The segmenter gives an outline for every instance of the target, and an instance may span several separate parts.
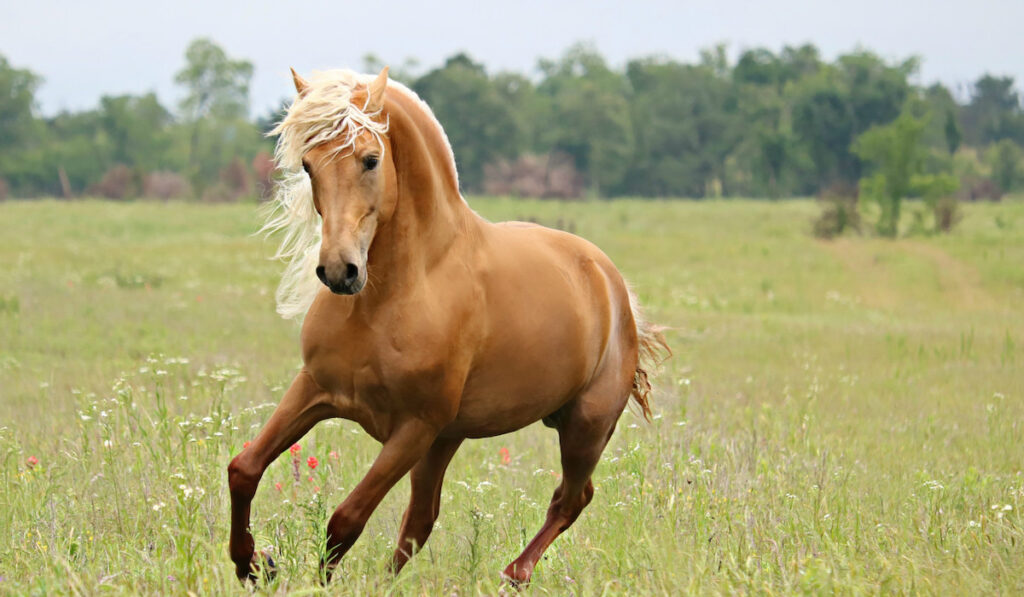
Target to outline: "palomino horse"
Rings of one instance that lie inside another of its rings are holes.
[[[288,173],[278,189],[279,210],[266,227],[286,230],[279,254],[291,260],[278,291],[278,309],[285,317],[305,314],[301,335],[304,364],[263,430],[227,467],[232,505],[230,550],[239,578],[255,580],[262,567],[273,567],[255,548],[249,525],[251,501],[266,467],[321,420],[338,416],[355,421],[384,446],[363,479],[333,513],[327,527],[327,576],[357,539],[370,515],[392,487],[411,470],[411,498],[402,522],[392,565],[396,574],[427,539],[438,516],[443,473],[463,440],[509,433],[541,419],[559,432],[563,474],[539,533],[503,573],[511,582],[526,583],[547,546],[574,522],[594,494],[591,475],[631,395],[649,416],[647,372],[658,352],[667,348],[657,328],[644,322],[623,279],[607,256],[592,244],[571,234],[523,223],[490,224],[470,209],[460,195],[454,158],[445,134],[426,104],[404,86],[388,80],[386,67],[376,78],[345,71],[321,72],[307,82],[292,71],[298,95],[278,128],[277,163]]]

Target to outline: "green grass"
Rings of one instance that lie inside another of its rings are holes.
[[[470,204],[490,219],[528,218],[574,230],[604,248],[633,283],[654,320],[668,325],[675,355],[658,379],[651,425],[627,412],[595,475],[596,499],[538,566],[528,594],[837,593],[1011,594],[1024,592],[1024,308],[1024,203],[969,205],[962,225],[949,236],[818,241],[808,235],[817,208],[811,201],[597,202],[572,204],[474,198]],[[0,203],[0,593],[5,594],[101,593],[242,594],[227,554],[228,506],[225,466],[265,420],[299,364],[296,326],[275,316],[272,297],[280,265],[267,260],[272,244],[250,235],[259,222],[253,206],[86,202]],[[385,500],[346,559],[330,592],[358,594],[494,594],[499,572],[538,530],[558,473],[555,432],[536,424],[515,434],[465,443],[448,471],[439,525],[423,552],[393,581],[385,571],[409,489],[405,480]],[[350,422],[323,423],[301,442],[298,482],[288,455],[270,466],[253,505],[253,529],[259,547],[271,546],[282,572],[270,592],[317,592],[316,571],[326,517],[366,471],[379,446]],[[310,454],[322,463],[313,472],[304,463]],[[502,465],[499,449],[508,448],[512,462]]]

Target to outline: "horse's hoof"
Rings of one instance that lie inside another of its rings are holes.
[[[254,584],[264,583],[264,584],[272,582],[277,577],[277,569],[276,564],[270,555],[265,551],[261,550],[253,555],[249,565],[248,570],[240,570],[238,576],[244,582],[250,582]]]
[[[514,591],[518,591],[526,588],[530,583],[531,573],[523,574],[519,571],[512,570],[511,566],[501,573],[502,584],[509,586]]]

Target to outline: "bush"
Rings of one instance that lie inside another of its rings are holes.
[[[191,191],[190,186],[186,178],[177,173],[168,171],[158,171],[147,174],[143,179],[143,196],[148,198],[161,199],[165,200],[175,198],[185,198],[191,196]]]
[[[9,191],[10,187],[6,180],[0,177],[0,201],[6,200],[9,196]]]
[[[524,154],[512,161],[499,160],[484,167],[484,189],[487,194],[546,198],[577,199],[582,197],[584,188],[583,177],[576,169],[570,156],[560,153],[553,153],[544,155]]]
[[[274,184],[274,176],[277,169],[272,156],[267,151],[262,151],[253,158],[251,166],[256,182],[256,190],[261,200],[267,200],[271,198],[273,194]]]
[[[830,239],[840,235],[849,230],[853,230],[859,233],[861,229],[861,219],[858,202],[859,192],[857,185],[839,182],[831,185],[822,190],[817,199],[822,203],[822,211],[818,218],[814,221],[813,232],[817,238]]]
[[[138,194],[135,182],[135,175],[129,167],[123,164],[116,164],[106,171],[100,182],[95,183],[88,188],[88,193],[110,199],[128,199]]]
[[[978,179],[968,180],[962,186],[958,197],[963,200],[975,201],[983,199],[987,199],[993,201],[1000,201],[1003,195],[1003,190],[991,178],[982,178]]]
[[[201,201],[208,203],[224,203],[236,201],[239,198],[236,192],[223,182],[218,183],[205,189],[202,194]]]
[[[961,185],[960,181],[956,176],[947,173],[914,175],[911,180],[911,189],[918,195],[923,198],[928,208],[932,211],[934,218],[934,226],[932,231],[938,233],[948,233],[961,218],[958,203],[954,196]],[[923,230],[923,214],[919,219],[917,227]]]
[[[951,231],[962,219],[962,212],[960,208],[959,201],[954,198],[948,197],[943,197],[934,203],[933,210],[935,221],[935,229],[940,232],[947,233]]]
[[[251,186],[250,175],[245,165],[240,158],[236,157],[220,171],[220,184],[227,188],[232,200],[236,200],[243,196],[249,195],[251,191]]]
[[[833,198],[822,199],[822,211],[818,218],[814,221],[813,232],[816,237],[824,239],[830,239],[841,235],[848,230],[852,230],[860,234],[861,229],[861,218],[856,197],[837,197]]]

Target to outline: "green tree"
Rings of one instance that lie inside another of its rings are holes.
[[[522,125],[509,100],[487,75],[482,65],[473,61],[468,55],[461,53],[448,59],[443,67],[430,71],[414,83],[413,88],[431,107],[444,128],[452,145],[459,171],[460,183],[466,188],[476,191],[482,188],[484,166],[499,158],[516,156],[524,147],[526,138]]]
[[[4,56],[0,54],[0,179],[5,179],[12,187],[15,193],[25,193],[32,184],[32,181],[42,174],[37,157],[39,150],[43,127],[34,114],[35,93],[42,80],[39,76],[28,70],[13,67]]]
[[[962,140],[962,134],[956,119],[954,111],[951,110],[946,112],[945,124],[943,129],[948,151],[951,154],[955,154]]]
[[[986,152],[986,161],[992,170],[992,178],[1003,192],[1011,192],[1024,182],[1024,153],[1018,145],[1009,139],[1003,139],[990,147]]]
[[[565,153],[571,156],[594,194],[610,193],[619,188],[627,173],[634,150],[634,130],[630,115],[627,81],[622,75],[611,70],[597,51],[588,44],[573,45],[558,61],[542,60],[539,65],[544,77],[537,90],[550,104],[550,109],[541,125],[541,148]]]
[[[834,84],[824,80],[804,83],[796,95],[792,109],[793,129],[797,138],[813,161],[817,185],[823,187],[836,180],[848,180],[856,170],[849,148],[855,136],[854,116],[845,96]]]
[[[824,66],[817,48],[812,43],[796,47],[786,45],[779,54],[778,58],[781,74],[780,83],[785,84],[792,81],[796,81],[813,76],[822,70]]]
[[[626,180],[626,190],[631,193],[660,196],[705,196],[711,187],[720,185],[724,177],[725,161],[738,142],[736,119],[737,105],[731,80],[717,75],[712,67],[688,65],[669,60],[650,58],[628,62],[626,73],[632,89],[631,115],[636,133],[636,147]]]
[[[778,58],[769,50],[762,48],[746,50],[741,54],[732,72],[734,80],[743,84],[750,84],[758,86],[780,86],[784,81],[784,73],[783,66]]]
[[[249,105],[249,85],[253,72],[253,66],[249,61],[231,59],[220,46],[205,37],[191,41],[185,52],[185,66],[175,75],[175,81],[184,87],[186,94],[179,106],[184,120],[189,128],[188,161],[191,177],[196,188],[202,188],[214,180],[239,149],[248,148],[245,152],[248,158],[255,154],[259,145],[253,142],[259,134],[247,120]]]
[[[901,202],[911,189],[912,178],[921,171],[925,152],[921,139],[926,122],[925,118],[915,117],[911,109],[905,109],[899,117],[889,124],[873,127],[858,137],[852,147],[853,151],[862,159],[874,165],[875,173],[860,180],[861,195],[879,203],[881,211],[876,228],[880,236],[895,237],[898,231]]]
[[[933,115],[926,126],[924,134],[924,142],[930,147],[948,152],[950,155],[956,152],[962,142],[963,132],[958,120],[958,115],[960,108],[949,89],[940,83],[936,83],[924,89],[920,95],[929,113]]]
[[[911,88],[908,78],[917,68],[916,58],[889,65],[871,52],[861,51],[839,57],[835,64],[819,70],[815,75],[803,78],[793,89],[793,130],[813,161],[819,187],[835,182],[852,183],[861,176],[861,164],[856,154],[850,151],[851,141],[871,127],[893,121],[910,94]]]
[[[23,147],[31,138],[35,130],[33,109],[35,92],[42,81],[40,77],[28,70],[13,68],[4,56],[0,55],[0,151]]]
[[[159,102],[154,92],[141,96],[124,95],[115,97],[105,96],[100,99],[99,122],[110,143],[110,158],[113,162],[127,165],[141,172],[151,171],[166,165],[167,161],[167,154],[171,140],[168,128],[172,123],[171,115]]]
[[[990,75],[984,75],[974,84],[970,103],[963,109],[963,119],[966,136],[969,142],[976,145],[985,145],[1004,139],[1012,139],[1019,143],[1024,143],[1024,113],[1022,109],[1020,97],[1015,89],[1013,77],[997,77]]]

